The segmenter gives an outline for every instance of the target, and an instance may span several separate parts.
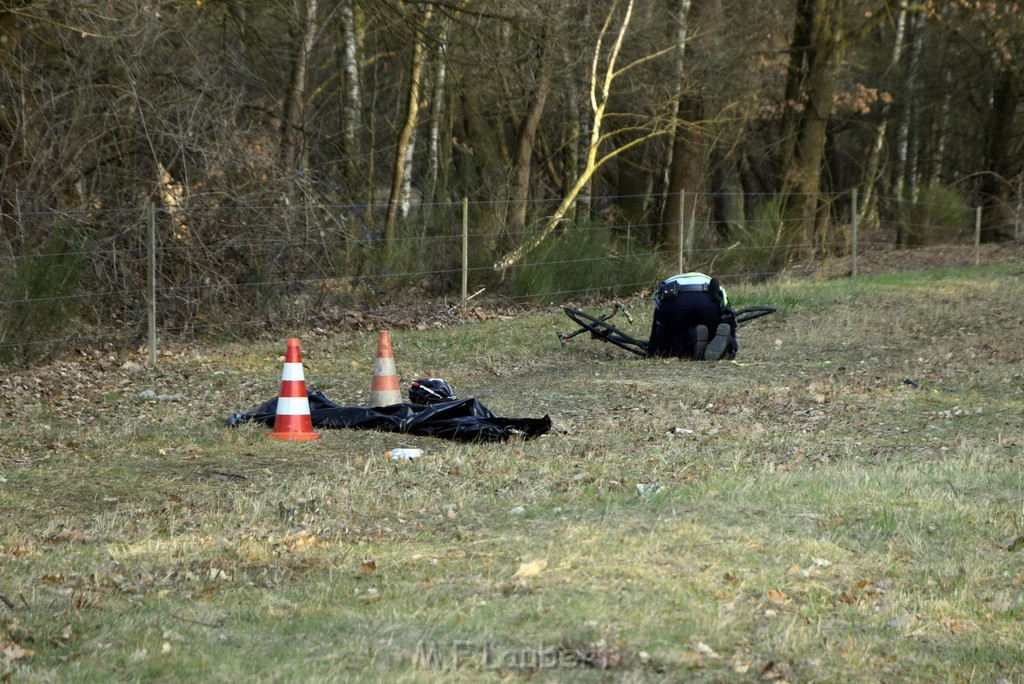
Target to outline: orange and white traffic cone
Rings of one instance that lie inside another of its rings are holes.
[[[370,407],[379,407],[402,403],[402,398],[393,355],[390,331],[381,331],[379,335],[369,402]]]
[[[300,348],[299,338],[288,338],[286,356],[282,376],[273,431],[268,434],[279,439],[304,441],[320,438],[320,433],[313,431]]]

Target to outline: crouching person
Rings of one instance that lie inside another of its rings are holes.
[[[662,282],[654,295],[655,309],[649,343],[649,355],[654,356],[687,358],[712,361],[734,357],[738,349],[735,314],[729,306],[727,293],[716,280],[702,273],[692,272],[677,275]]]

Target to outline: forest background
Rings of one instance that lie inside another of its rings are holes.
[[[903,247],[961,239],[976,228],[983,243],[1019,239],[1024,160],[1021,112],[1024,5],[1019,2],[856,0],[590,0],[586,1],[220,0],[4,0],[0,8],[0,361],[21,361],[88,340],[144,335],[147,308],[156,311],[161,334],[188,334],[226,326],[248,333],[297,319],[314,325],[343,311],[452,295],[466,258],[476,291],[517,300],[569,300],[600,289],[638,291],[682,264],[740,278],[765,279],[800,261],[846,254],[851,223],[882,241]]]

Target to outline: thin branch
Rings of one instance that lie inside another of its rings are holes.
[[[506,255],[492,266],[503,275],[508,267],[520,261],[524,255],[535,249],[549,237],[563,220],[570,207],[576,200],[582,190],[601,166],[609,160],[642,142],[665,132],[657,131],[630,141],[614,149],[603,157],[598,158],[601,142],[608,137],[601,133],[602,121],[616,73],[615,64],[620,53],[631,19],[634,2],[629,0],[613,46],[610,51],[601,86],[601,101],[597,100],[598,69],[603,41],[618,7],[617,0],[608,12],[597,40],[591,65],[590,95],[593,114],[586,166],[538,236],[530,243],[522,245]]]
[[[614,73],[614,77],[617,77],[636,67],[640,66],[647,62],[651,61],[675,50],[675,46],[671,46],[637,59],[623,67]]]

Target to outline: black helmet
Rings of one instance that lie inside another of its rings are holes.
[[[409,399],[412,404],[427,405],[456,400],[457,398],[453,389],[446,381],[438,378],[425,378],[412,381],[409,390]]]

